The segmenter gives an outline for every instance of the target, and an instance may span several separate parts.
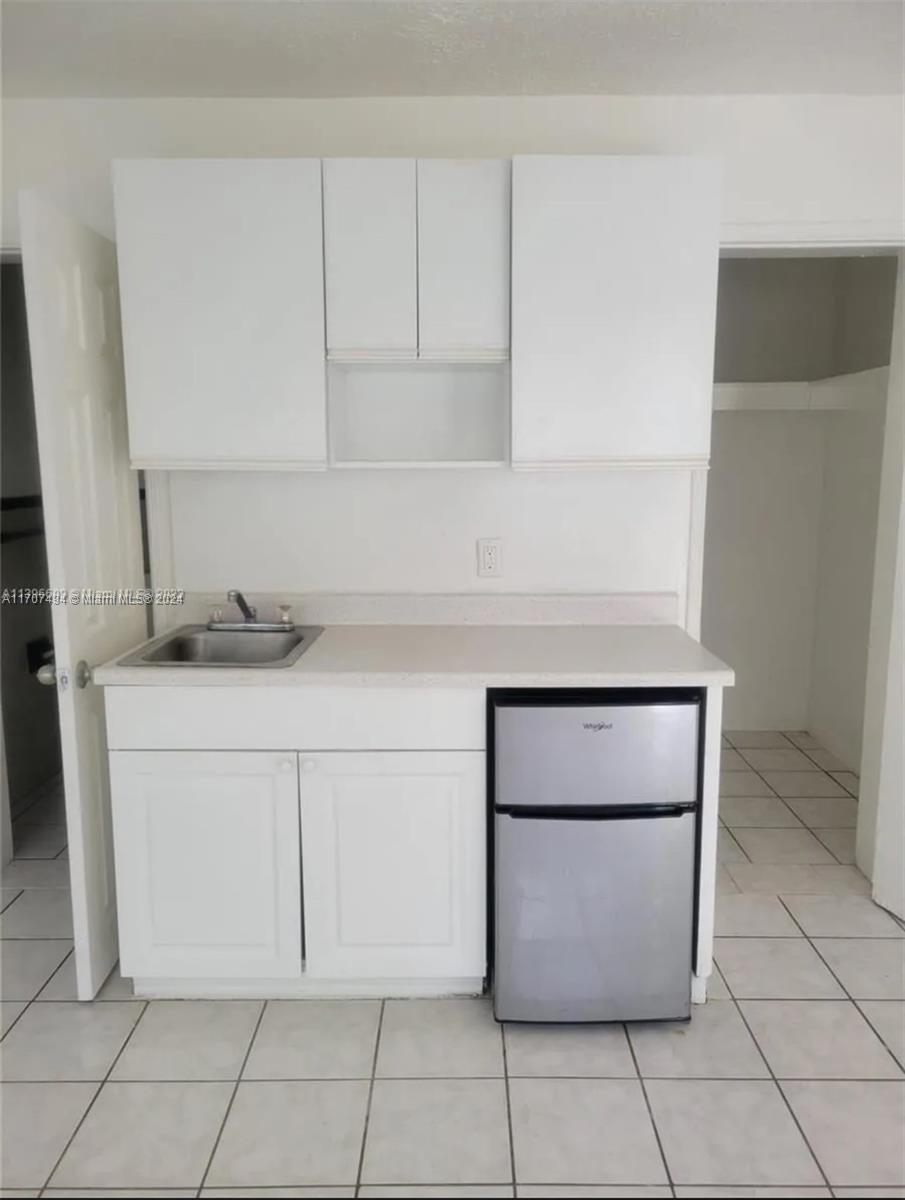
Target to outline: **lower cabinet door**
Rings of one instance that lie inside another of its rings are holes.
[[[121,971],[129,977],[250,979],[299,977],[301,973],[301,917],[297,755],[293,753],[191,752],[111,752],[110,761]]]
[[[485,971],[485,755],[480,752],[366,752],[301,755],[300,771],[306,974],[316,978],[481,978]]]

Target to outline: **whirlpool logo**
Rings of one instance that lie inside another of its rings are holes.
[[[599,732],[613,729],[613,724],[610,722],[602,722],[587,722],[583,723],[583,728],[588,731]]]

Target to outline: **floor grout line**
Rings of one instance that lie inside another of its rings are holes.
[[[23,1009],[0,1037],[0,1042],[4,1041],[8,1035],[18,1023],[33,1004],[39,1002],[38,997],[62,969],[66,963],[74,954],[74,946],[72,946],[65,956],[40,987],[35,995],[29,1001],[10,1001],[14,1003],[24,1003]],[[72,940],[70,939],[50,939],[54,940]]]
[[[786,933],[782,934],[772,933],[755,933],[743,934],[721,933],[714,936],[720,939],[745,940],[783,940],[796,941],[807,940],[807,935],[796,933]],[[836,935],[818,935],[827,940],[842,940],[901,943],[904,939],[895,935],[875,935],[851,937]],[[737,893],[739,894],[763,896],[779,899],[779,894],[775,895],[764,893]],[[861,997],[865,999],[897,999],[894,997]]]
[[[668,1185],[673,1195],[675,1195],[675,1185],[647,1090],[627,1024],[623,1022],[623,1029],[640,1086],[667,1180]]]
[[[744,847],[735,836],[731,828],[725,825],[723,831],[727,834],[730,840],[744,856],[745,861],[749,863],[753,861],[748,854]],[[718,857],[718,863],[726,866],[726,862],[719,857],[719,846],[717,851]]]
[[[775,1089],[779,1094],[815,1164],[826,1186],[830,1187],[829,1179],[815,1151],[805,1133],[791,1104],[774,1072],[766,1054],[762,1048],[742,1009],[738,999],[733,995],[733,999],[739,1016],[760,1054]]]
[[[12,904],[16,902],[23,893],[25,889],[21,887],[12,898],[0,907],[0,914],[6,911]],[[14,888],[8,890],[15,890]]]
[[[242,1061],[210,1154],[195,1195],[199,1195],[204,1187],[215,1156],[218,1149],[236,1097],[239,1087],[243,1080],[244,1072],[268,1005],[266,998],[263,1002]]]
[[[386,1003],[386,999],[382,999],[380,1005],[377,1029],[365,1113],[365,1117],[354,1192],[355,1196],[359,1196],[365,1155],[370,1116],[376,1077],[376,1072]]]
[[[830,1186],[828,1177],[812,1146],[807,1138],[793,1109],[775,1074],[766,1054],[749,1023],[741,1007],[740,1000],[736,997],[727,978],[726,984],[739,1017],[743,1023],[756,1048],[773,1083],[801,1136],[826,1186]],[[789,913],[794,922],[794,917]]]
[[[901,1071],[905,1072],[905,1054],[904,1052],[901,1060],[888,1044],[862,1007],[862,1003],[871,1003],[871,1001],[864,1001],[852,1000],[858,1011],[880,1041]],[[902,1004],[902,1001],[891,1000],[893,1001],[880,1001],[884,1003]]]
[[[872,1197],[895,1196],[901,1192],[901,1185],[866,1185],[862,1183],[848,1183],[834,1187],[817,1184],[809,1185],[794,1185],[828,1192],[831,1196],[850,1189],[870,1190]],[[711,1183],[682,1183],[671,1190],[667,1184],[639,1184],[635,1181],[628,1183],[614,1183],[567,1186],[596,1188],[601,1187],[645,1190],[658,1187],[675,1192],[680,1187],[686,1190],[704,1188],[718,1190],[718,1186]],[[459,1183],[436,1182],[428,1185],[415,1185],[398,1181],[393,1183],[369,1186],[379,1187],[389,1196],[393,1188],[428,1187],[435,1189],[465,1187],[470,1189],[495,1188],[507,1188],[508,1184],[480,1182],[463,1185]],[[352,1184],[306,1185],[278,1184],[268,1186],[306,1194],[326,1196],[351,1188]],[[243,1193],[260,1194],[260,1185],[239,1185],[225,1189],[230,1195]],[[175,1187],[154,1189],[154,1194],[177,1196],[193,1189]],[[547,1179],[522,1183],[526,1187],[562,1187],[561,1183]],[[119,1197],[123,1189],[105,1188],[91,1188],[91,1194],[98,1193],[105,1196]],[[778,1199],[786,1194],[786,1189],[780,1184],[761,1185]],[[752,1189],[754,1185],[725,1185]],[[35,1189],[13,1189],[14,1193],[21,1190],[29,1192]]]
[[[219,1085],[252,1084],[256,1086],[317,1083],[338,1084],[370,1082],[365,1076],[333,1076],[325,1077],[288,1077],[276,1079],[241,1078],[235,1079],[192,1077],[188,1079],[119,1077],[115,1079],[97,1078],[36,1078],[5,1080],[8,1084],[48,1085],[67,1084],[139,1084],[150,1088],[197,1084],[204,1087]],[[711,1082],[734,1081],[755,1082],[764,1078],[760,1075],[743,1074],[659,1074],[647,1073],[643,1075],[614,1075],[604,1074],[510,1075],[511,1080],[555,1082],[636,1082],[640,1079],[649,1082]],[[375,1082],[406,1083],[466,1082],[495,1083],[504,1081],[502,1076],[451,1076],[424,1075],[387,1077]],[[898,1077],[870,1075],[857,1076],[845,1075],[834,1076],[778,1075],[776,1080],[784,1082],[902,1082]],[[742,1003],[770,1004],[785,1003],[823,1003],[849,1004],[845,998],[827,999],[789,999],[730,997],[707,1001],[716,1005]]]
[[[119,1050],[113,1059],[107,1072],[97,1088],[86,1109],[56,1160],[52,1168],[40,1190],[41,1194],[49,1187],[55,1173],[76,1137],[84,1124],[102,1092],[118,1062],[147,1012],[149,1005],[149,1001],[138,1001],[144,1005]]]
[[[791,918],[799,927],[813,950],[837,984],[842,990],[845,996],[879,1039],[882,1046],[887,1052],[895,1065],[902,1070],[902,1065],[883,1039],[879,1035],[869,1020],[860,1008],[855,997],[854,997],[815,943],[816,939],[808,935],[780,896],[777,897]],[[853,938],[854,941],[871,940],[884,940],[901,941],[901,939],[881,939]]]
[[[508,1052],[505,1034],[505,1024],[501,1022],[500,1027],[503,1062],[503,1070],[509,1149],[511,1180],[512,1184],[513,1196],[517,1196],[517,1178],[512,1121],[510,1082],[510,1076],[508,1066]]]

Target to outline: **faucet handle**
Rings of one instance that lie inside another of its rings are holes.
[[[292,625],[291,606],[289,605],[279,605],[278,607],[280,623],[284,625]]]

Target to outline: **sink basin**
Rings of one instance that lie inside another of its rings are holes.
[[[128,666],[285,667],[295,662],[322,632],[322,627],[296,627],[290,630],[260,630],[252,628],[235,630],[212,630],[200,625],[182,627],[150,643],[119,661],[121,665]]]

